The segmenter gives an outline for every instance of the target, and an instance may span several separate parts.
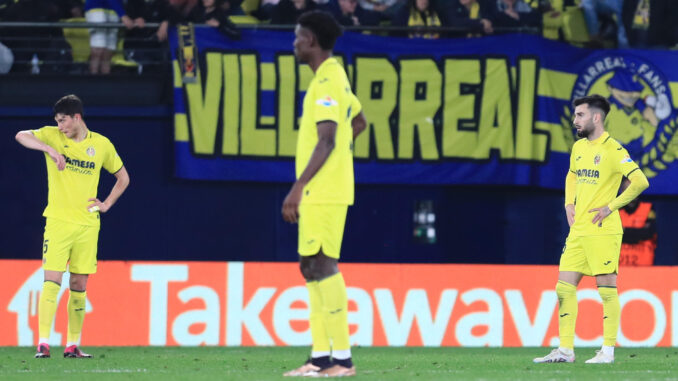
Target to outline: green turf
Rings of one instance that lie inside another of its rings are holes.
[[[618,348],[616,352],[616,363],[609,365],[587,365],[583,362],[594,355],[594,348],[582,348],[577,351],[578,361],[574,364],[533,364],[531,358],[548,354],[547,348],[354,348],[353,353],[359,379],[372,380],[433,380],[437,379],[480,380],[678,380],[678,348],[646,348],[640,349]],[[83,349],[94,355],[95,359],[65,359],[61,357],[62,348],[52,347],[53,359],[33,359],[34,348],[0,347],[0,380],[26,379],[47,380],[105,380],[109,379],[199,380],[280,380],[282,372],[299,365],[304,361],[308,352],[307,348],[235,348],[213,347],[190,348],[162,347],[88,347]]]

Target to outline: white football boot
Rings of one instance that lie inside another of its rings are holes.
[[[535,363],[561,363],[565,362],[567,363],[571,363],[575,361],[575,356],[573,351],[571,354],[566,353],[559,348],[555,348],[547,355],[543,357],[534,358],[533,361]]]
[[[589,364],[609,364],[614,363],[614,356],[608,355],[603,352],[603,350],[597,350],[595,356],[584,363]]]

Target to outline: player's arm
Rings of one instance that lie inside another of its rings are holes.
[[[94,207],[98,207],[98,210],[103,213],[107,212],[116,202],[126,189],[128,187],[130,180],[129,176],[124,166],[122,166],[114,175],[117,180],[107,198],[102,202],[96,198],[91,198],[87,201],[93,202],[88,206],[88,210]]]
[[[566,215],[569,226],[573,225],[575,221],[574,219],[575,215],[575,208],[576,182],[576,177],[575,173],[570,170],[566,176],[565,185],[565,207]]]
[[[589,211],[590,213],[597,212],[592,222],[602,224],[602,220],[614,211],[621,208],[640,195],[643,191],[649,187],[649,183],[646,177],[638,167],[637,167],[627,174],[626,177],[630,183],[622,193],[618,195],[615,199],[606,206],[599,208],[595,208]]]
[[[325,163],[335,146],[335,139],[337,127],[337,123],[330,121],[322,121],[317,123],[318,141],[306,167],[292,187],[285,199],[283,203],[282,212],[284,220],[291,223],[296,223],[298,219],[298,207],[301,201],[303,189],[310,181]]]
[[[649,183],[646,177],[638,167],[626,176],[630,183],[623,192],[612,201],[608,206],[611,211],[618,210],[640,195],[643,191],[649,187]]]
[[[366,129],[367,125],[367,121],[365,117],[363,112],[361,111],[360,113],[353,118],[351,122],[353,133],[353,139],[355,140],[356,137]]]
[[[566,215],[569,226],[571,226],[574,224],[575,210],[576,186],[576,169],[575,150],[573,146],[570,158],[570,164],[567,175],[565,181],[565,207]]]
[[[64,157],[60,154],[52,147],[39,139],[34,135],[32,131],[28,130],[24,130],[18,132],[15,137],[16,141],[25,147],[29,149],[41,151],[47,153],[57,166],[58,170],[62,171],[65,167],[65,161]]]

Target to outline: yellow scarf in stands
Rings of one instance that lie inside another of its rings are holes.
[[[470,10],[469,11],[469,18],[472,19],[478,19],[479,17],[480,5],[476,2],[474,2],[471,6]]]
[[[421,12],[414,8],[410,12],[410,16],[408,22],[408,26],[441,26],[437,13],[429,11]],[[439,38],[439,34],[435,33],[410,33],[410,37],[435,38]]]
[[[649,29],[650,19],[650,0],[639,0],[634,14],[632,28],[635,29]]]

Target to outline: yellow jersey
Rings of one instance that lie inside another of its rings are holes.
[[[576,177],[575,204],[575,221],[570,230],[570,236],[584,236],[618,234],[623,233],[619,212],[616,210],[603,220],[602,226],[591,223],[596,213],[589,213],[591,209],[607,206],[610,202],[616,198],[623,176],[627,177],[633,172],[639,170],[638,166],[630,157],[626,149],[625,149],[605,131],[599,138],[593,141],[586,139],[581,139],[573,145],[570,161],[570,172],[574,173]]]
[[[351,122],[354,116],[358,115],[361,110],[360,103],[351,91],[350,84],[343,68],[336,59],[330,57],[319,66],[305,94],[296,150],[295,166],[297,180],[304,171],[318,142],[317,123],[325,121],[331,121],[337,124],[334,148],[323,165],[304,188],[301,203],[312,204],[341,204],[352,205],[354,200],[353,143],[353,132]]]
[[[66,159],[66,168],[60,172],[49,155],[45,153],[47,165],[48,187],[48,204],[44,211],[43,216],[82,225],[93,226],[99,226],[99,212],[90,213],[87,208],[91,203],[88,199],[97,197],[97,192],[100,173],[102,168],[113,174],[122,168],[123,164],[112,143],[105,137],[97,133],[89,131],[85,139],[78,143],[68,138],[55,127],[47,126],[32,132],[38,139],[52,147]]]

